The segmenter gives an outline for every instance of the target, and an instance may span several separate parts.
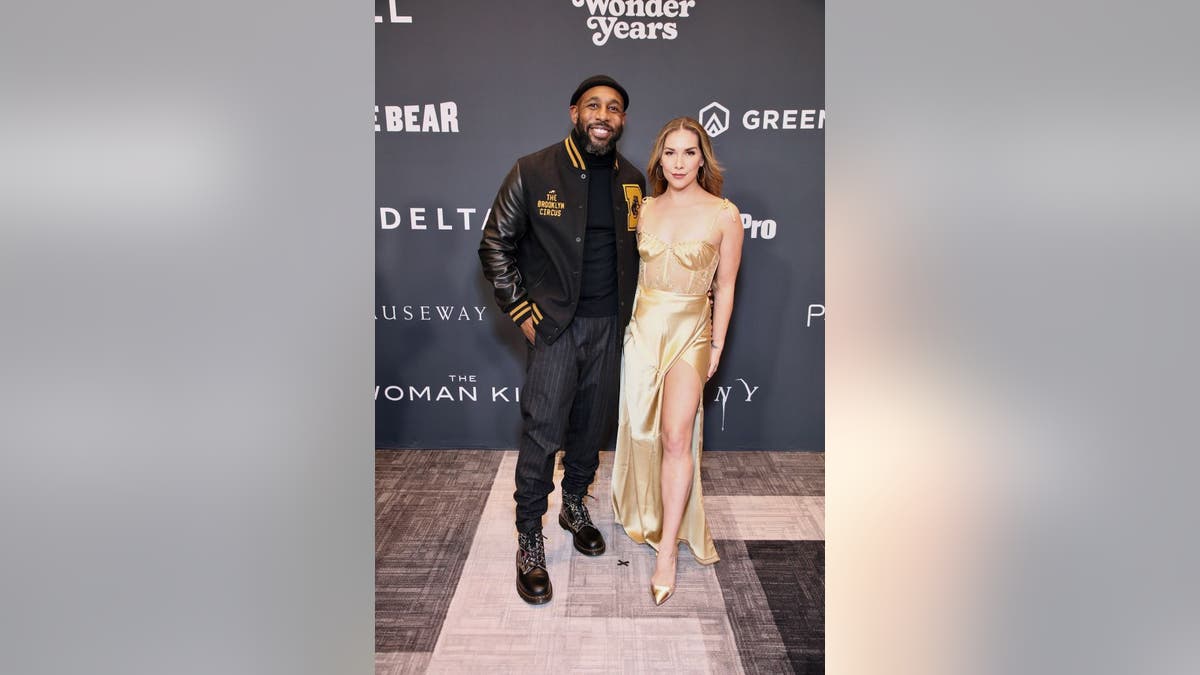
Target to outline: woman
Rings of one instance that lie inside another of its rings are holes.
[[[658,134],[647,169],[651,196],[645,199],[639,218],[638,245],[641,264],[633,317],[626,332],[622,365],[618,437],[612,481],[613,513],[634,541],[651,545],[658,553],[650,589],[655,603],[660,606],[674,591],[679,540],[686,541],[696,561],[712,565],[719,560],[704,517],[700,480],[703,387],[719,366],[734,301],[734,285],[740,261],[743,235],[738,209],[720,195],[723,179],[707,134],[696,120],[684,117],[670,121]]]

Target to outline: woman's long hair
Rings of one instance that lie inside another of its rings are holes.
[[[697,120],[689,117],[679,117],[668,122],[662,129],[655,140],[646,172],[651,196],[661,195],[666,190],[668,185],[661,167],[661,161],[667,135],[677,130],[690,130],[698,136],[703,163],[698,172],[697,181],[704,190],[718,197],[722,196],[723,174],[712,148],[709,136]]]

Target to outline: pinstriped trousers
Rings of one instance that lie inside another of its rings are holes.
[[[581,317],[577,316],[551,345],[539,340],[529,347],[525,382],[521,392],[521,410],[523,425],[516,470],[516,524],[519,531],[525,532],[540,529],[542,516],[546,513],[549,494],[553,491],[554,456],[560,447],[564,449],[562,490],[570,494],[585,494],[594,478],[599,461],[598,453],[610,435],[616,415],[621,343],[618,317]]]

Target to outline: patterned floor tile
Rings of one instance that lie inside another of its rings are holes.
[[[487,497],[501,458],[500,453],[472,451],[384,451],[377,453],[376,544],[376,651],[381,653],[428,652],[433,649]]]
[[[418,491],[489,490],[502,453],[486,450],[382,450],[376,452],[375,473],[377,495],[397,490]]]
[[[713,538],[737,540],[824,540],[824,497],[768,496],[705,496],[705,510]]]
[[[729,622],[732,628],[744,673],[761,675],[790,672],[790,663],[787,650],[772,613],[757,573],[746,549],[746,542],[717,539],[715,543],[722,559],[716,570],[719,578]]]
[[[798,674],[818,674],[824,672],[824,541],[748,541],[745,545],[787,652],[793,671]]]
[[[426,672],[429,660],[432,655],[431,652],[376,652],[375,657],[375,675],[408,675]]]
[[[824,496],[824,454],[804,452],[734,451],[705,451],[702,456],[702,480],[706,496]]]

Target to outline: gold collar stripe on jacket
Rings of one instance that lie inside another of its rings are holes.
[[[587,170],[582,158],[582,157],[571,136],[569,135],[564,141],[570,160],[575,168],[582,170]]]
[[[569,157],[574,167],[581,170],[586,170],[586,165],[577,146],[574,142],[572,136],[568,135],[564,142]],[[619,164],[614,154],[614,159],[613,170],[619,170]]]

